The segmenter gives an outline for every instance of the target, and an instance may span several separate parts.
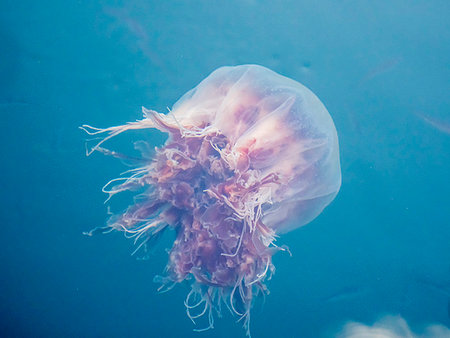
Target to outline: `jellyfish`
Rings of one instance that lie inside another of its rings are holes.
[[[103,139],[88,151],[88,155],[96,150],[122,159],[127,156],[103,148],[103,143],[128,130],[156,129],[169,135],[164,145],[151,151],[150,145],[140,142],[135,145],[141,151],[136,166],[125,176],[111,180],[103,189],[110,197],[122,191],[132,191],[136,194],[132,204],[121,213],[112,215],[105,226],[91,230],[88,234],[104,233],[117,230],[134,239],[137,251],[147,251],[166,230],[173,229],[175,234],[164,275],[155,277],[155,281],[160,283],[159,291],[166,291],[186,280],[191,288],[184,302],[188,316],[194,323],[204,317],[205,327],[195,330],[200,332],[214,327],[214,316],[220,315],[223,304],[242,321],[246,334],[250,337],[250,311],[258,295],[268,293],[266,282],[274,272],[272,257],[277,251],[289,251],[286,246],[275,244],[279,235],[303,226],[316,218],[338,193],[341,183],[341,176],[337,133],[331,117],[322,103],[311,91],[301,84],[259,65],[242,65],[217,69],[194,88],[181,97],[166,115],[143,107],[143,118],[123,125],[103,129],[84,125],[80,127],[90,135],[104,135]]]

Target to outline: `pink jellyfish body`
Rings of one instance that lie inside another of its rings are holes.
[[[106,137],[88,153],[97,150],[120,157],[118,154],[100,147],[103,142],[127,130],[154,128],[169,134],[168,141],[152,156],[143,150],[139,166],[131,171],[128,177],[112,180],[107,191],[111,196],[124,190],[140,191],[134,202],[121,214],[112,216],[105,227],[93,229],[89,234],[118,230],[135,239],[139,249],[146,249],[165,229],[175,229],[176,237],[170,252],[165,276],[156,278],[162,284],[160,289],[169,289],[183,280],[190,280],[192,288],[185,301],[188,316],[194,321],[203,316],[207,317],[208,329],[213,327],[214,311],[219,313],[222,303],[242,319],[249,336],[250,311],[255,295],[267,292],[265,282],[273,271],[272,254],[286,248],[275,245],[276,235],[291,231],[313,220],[333,200],[340,188],[341,178],[337,133],[331,117],[322,103],[311,91],[299,83],[261,66],[253,65],[219,68],[181,98],[167,115],[143,108],[144,119],[124,125],[104,129],[82,126],[90,135],[107,133]]]

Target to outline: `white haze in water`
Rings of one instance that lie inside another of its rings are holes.
[[[442,338],[450,338],[450,330],[445,326],[437,324],[429,325],[420,333],[412,332],[407,323],[401,316],[387,316],[376,322],[372,326],[361,324],[363,323],[351,322],[347,323],[337,337],[342,338],[433,338],[437,337]]]

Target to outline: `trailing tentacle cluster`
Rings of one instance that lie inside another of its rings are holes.
[[[270,260],[276,250],[285,250],[274,245],[275,232],[262,222],[262,210],[265,204],[271,203],[271,191],[278,182],[278,175],[274,173],[263,175],[250,167],[245,153],[236,154],[226,136],[207,125],[195,128],[183,127],[174,121],[169,121],[168,116],[144,109],[145,119],[127,125],[105,129],[98,129],[87,126],[82,128],[91,134],[110,133],[104,140],[130,129],[156,128],[170,134],[169,139],[162,148],[157,149],[154,159],[131,171],[132,176],[113,180],[103,190],[111,195],[127,190],[145,190],[136,198],[136,202],[122,214],[111,217],[107,227],[95,229],[88,234],[113,230],[123,231],[127,237],[132,237],[138,245],[136,251],[147,247],[168,228],[175,228],[176,235],[167,267],[167,276],[155,279],[162,283],[161,290],[168,290],[177,283],[193,277],[192,289],[185,301],[188,316],[192,321],[205,315],[208,319],[208,328],[213,328],[213,309],[220,315],[222,301],[234,314],[240,315],[249,336],[250,311],[255,294],[268,292],[263,281],[275,270]],[[94,149],[118,157],[123,157],[115,152],[107,151],[100,147],[101,141]]]

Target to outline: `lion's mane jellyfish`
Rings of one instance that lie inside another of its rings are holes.
[[[105,227],[93,229],[89,234],[118,230],[135,239],[137,250],[148,248],[167,228],[175,229],[176,237],[170,252],[165,276],[155,278],[161,285],[161,290],[166,290],[185,280],[190,281],[191,289],[185,301],[188,316],[193,322],[204,315],[208,323],[205,330],[213,327],[214,313],[220,314],[222,303],[233,313],[240,316],[249,335],[250,311],[256,295],[269,292],[264,283],[273,273],[272,254],[287,248],[275,244],[276,235],[293,230],[313,220],[335,197],[340,187],[341,179],[337,134],[332,119],[323,104],[311,91],[299,83],[261,66],[253,65],[219,68],[181,98],[167,115],[143,108],[144,118],[124,125],[103,129],[86,126],[81,127],[91,135],[106,133],[106,137],[87,154],[95,150],[118,157],[124,156],[100,147],[105,141],[127,130],[157,129],[168,134],[169,138],[152,156],[144,150],[138,167],[129,171],[129,176],[112,180],[104,189],[110,196],[122,191],[138,191],[134,203],[121,214],[112,216]]]

